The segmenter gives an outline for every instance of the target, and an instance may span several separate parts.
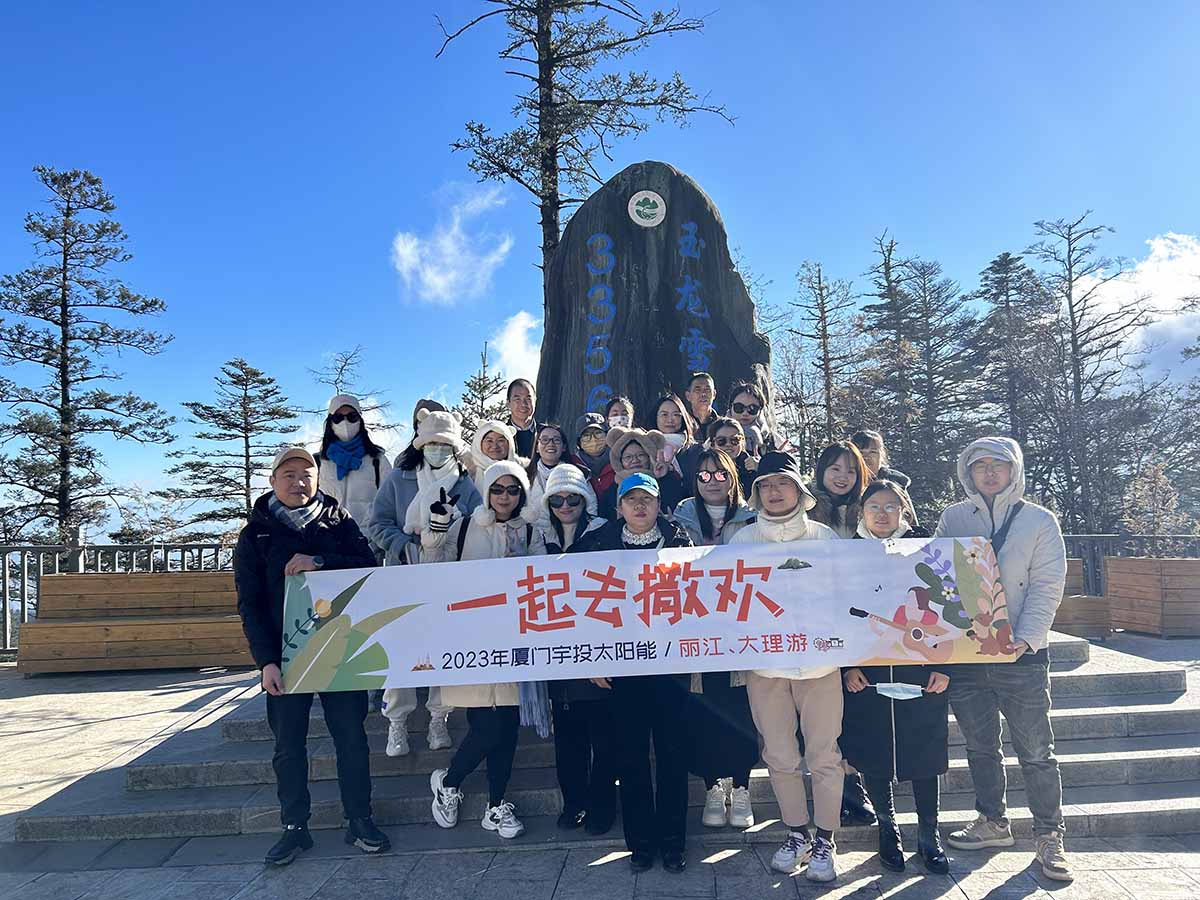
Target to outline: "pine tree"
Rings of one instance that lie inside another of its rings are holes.
[[[801,297],[791,305],[799,311],[800,326],[792,331],[807,341],[811,350],[812,364],[818,371],[822,427],[820,439],[826,444],[841,436],[846,427],[843,386],[852,376],[849,370],[854,359],[849,313],[854,307],[849,283],[839,280],[829,281],[820,264],[806,261],[797,274]]]
[[[77,529],[104,521],[108,505],[122,492],[107,480],[97,439],[131,440],[140,443],[169,443],[174,419],[141,393],[113,393],[100,385],[122,378],[103,361],[128,349],[155,356],[171,341],[169,336],[114,322],[114,318],[156,316],[166,308],[162,299],[138,294],[109,273],[113,266],[131,259],[124,230],[110,215],[117,206],[98,177],[87,171],[36,166],[34,172],[49,194],[50,211],[27,214],[24,228],[34,239],[39,261],[20,272],[0,278],[0,322],[0,359],[14,374],[0,378],[0,401],[14,413],[11,421],[0,423],[0,443],[21,448],[11,455],[0,455],[0,487],[5,488],[4,531],[38,529],[64,544],[75,541]]]
[[[272,457],[283,443],[271,437],[290,433],[298,413],[273,379],[240,357],[225,364],[216,378],[216,397],[213,403],[195,401],[182,404],[191,412],[190,422],[200,427],[193,437],[198,441],[210,442],[217,446],[174,451],[167,456],[182,461],[168,469],[168,473],[181,479],[181,486],[155,493],[162,498],[205,506],[190,518],[186,525],[216,525],[248,519],[253,507],[252,483],[256,476],[266,474]],[[229,529],[218,529],[212,534],[222,534]]]
[[[1131,533],[1149,535],[1178,535],[1195,533],[1196,522],[1179,507],[1179,495],[1169,477],[1165,463],[1157,462],[1144,467],[1130,480],[1124,495],[1122,525]]]
[[[472,438],[479,423],[494,419],[504,419],[507,415],[507,406],[503,395],[506,389],[506,380],[489,367],[487,345],[486,341],[480,356],[480,368],[464,381],[464,389],[459,403],[453,409],[462,415],[462,429],[464,437],[468,441]]]

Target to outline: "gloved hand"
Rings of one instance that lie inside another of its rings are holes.
[[[436,533],[444,533],[448,530],[453,519],[453,511],[458,499],[457,494],[448,498],[445,488],[441,488],[439,499],[430,504],[430,530]]]

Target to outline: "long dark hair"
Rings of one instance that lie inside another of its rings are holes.
[[[372,441],[365,421],[360,414],[360,433],[365,454],[374,457],[383,453],[382,449]],[[319,456],[324,460],[327,455],[327,451],[330,444],[339,441],[332,429],[331,415],[327,415],[324,424],[324,428]]]
[[[526,472],[532,486],[537,476],[537,468],[539,457],[537,443],[543,432],[549,429],[556,430],[563,442],[560,463],[569,460],[570,452],[570,446],[565,430],[560,424],[553,422],[547,422],[539,425],[536,432],[533,450]]]
[[[814,483],[815,490],[830,496],[824,485],[825,471],[844,455],[849,455],[856,468],[856,480],[847,495],[847,503],[860,502],[869,480],[868,469],[858,447],[849,441],[838,441],[829,445],[821,451],[816,464]]]
[[[587,510],[587,498],[583,497],[584,503],[583,510],[579,519],[576,525],[576,538],[580,537],[586,529],[587,525],[591,520],[591,517]],[[552,527],[558,539],[558,545],[562,548],[565,537],[562,523],[551,509],[549,516]]]
[[[524,508],[528,497],[528,493],[524,486],[518,481],[518,486],[521,492],[516,506],[511,514],[511,518],[516,518]],[[484,493],[484,503],[487,509],[494,512],[490,504],[490,498],[489,496],[491,488],[497,482],[493,482]],[[512,475],[499,477],[514,477]]]
[[[689,444],[695,439],[696,423],[687,405],[676,394],[668,392],[660,395],[652,406],[650,418],[645,426],[647,430],[659,430],[657,424],[657,414],[663,404],[669,402],[674,403],[681,413],[681,429]]]
[[[704,450],[696,459],[696,475],[692,486],[696,504],[697,515],[703,536],[707,538],[715,538],[713,522],[698,491],[699,473],[703,464],[707,461],[712,463],[728,474],[732,486],[727,495],[725,522],[729,521],[738,507],[742,504],[744,494],[741,486],[736,464],[731,456],[723,450],[714,448]]]

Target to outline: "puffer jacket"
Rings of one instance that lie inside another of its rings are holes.
[[[407,509],[419,491],[416,470],[394,468],[375,496],[364,530],[373,544],[384,551],[386,565],[418,562],[420,536],[404,530]],[[462,516],[469,516],[482,502],[482,498],[473,481],[466,473],[462,473],[448,495],[459,497],[456,506]]]
[[[319,487],[322,493],[337,500],[344,510],[350,514],[365,533],[368,525],[375,496],[392,471],[392,464],[381,450],[376,456],[365,454],[358,469],[349,471],[343,479],[337,479],[337,465],[331,460],[319,458]]]
[[[1017,441],[1002,437],[987,437],[971,442],[959,456],[957,467],[959,480],[967,494],[967,499],[949,506],[943,513],[935,533],[936,537],[991,537],[1000,529],[1016,503],[1023,500],[1023,504],[1012,520],[1007,537],[997,559],[1001,574],[1014,641],[1025,641],[1035,653],[1046,648],[1050,629],[1063,596],[1066,574],[1066,550],[1059,522],[1052,512],[1024,498],[1025,480],[1022,451]],[[1010,486],[994,498],[991,510],[976,488],[966,462],[980,449],[994,458],[1008,460],[1012,465],[1012,480]]]
[[[671,519],[684,528],[695,546],[705,546],[711,542],[703,536],[697,507],[703,502],[698,498],[693,497],[681,501],[671,515]],[[728,544],[741,529],[756,519],[756,512],[743,503],[723,525],[718,540],[712,543],[719,545]]]
[[[490,432],[498,433],[506,439],[508,446],[508,459],[516,462],[523,468],[528,465],[529,459],[520,455],[517,451],[516,435],[511,425],[499,420],[485,420],[477,426],[468,449],[459,457],[474,480],[477,488],[482,484],[485,472],[494,460],[484,454],[482,447],[483,438]],[[486,493],[480,488],[480,494]]]

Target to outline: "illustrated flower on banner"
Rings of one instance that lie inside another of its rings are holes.
[[[332,612],[333,606],[332,601],[325,599],[318,599],[314,605],[315,614],[320,618],[328,618]]]

